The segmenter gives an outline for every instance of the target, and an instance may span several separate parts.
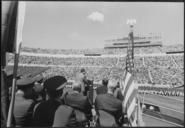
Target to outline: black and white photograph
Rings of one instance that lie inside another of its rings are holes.
[[[10,127],[118,127],[184,127],[184,2],[149,2],[145,1],[141,2],[117,1],[7,1],[3,0],[1,6],[1,95],[1,128]]]

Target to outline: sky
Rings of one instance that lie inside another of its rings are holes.
[[[129,31],[129,26],[127,23],[127,19],[136,19],[136,23],[134,26],[134,35],[140,34],[157,33],[162,34],[163,44],[165,45],[180,44],[184,43],[184,2],[81,2],[70,2],[60,1],[50,2],[52,1],[44,2],[30,1],[26,3],[26,11],[23,32],[23,46],[37,48],[62,49],[74,49],[97,48],[103,48],[106,40],[120,38],[127,36]]]

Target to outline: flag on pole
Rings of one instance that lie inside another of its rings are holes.
[[[133,36],[133,32],[132,30],[129,34],[129,43],[127,48],[126,65],[126,70],[124,82],[122,89],[122,94],[124,98],[123,101],[123,112],[127,114],[126,115],[131,126],[138,126],[137,123],[137,97],[138,89],[137,85],[134,84],[134,73],[133,75],[134,67],[134,47]]]
[[[1,2],[3,3],[2,16],[2,26],[3,30],[2,34],[3,38],[3,43],[2,41],[1,46],[3,46],[4,50],[3,52],[10,52],[15,53],[14,62],[13,80],[12,85],[12,89],[11,100],[8,113],[7,123],[7,127],[11,127],[13,111],[14,107],[16,83],[17,72],[18,66],[18,62],[21,44],[22,42],[22,34],[24,21],[25,13],[25,5],[26,3],[22,1],[5,1]]]
[[[16,42],[14,48],[16,54],[19,54],[20,49],[22,41],[23,26],[24,24],[25,15],[25,11],[26,7],[25,9],[26,3],[22,1],[21,0],[18,4],[18,8],[17,21],[17,25],[16,29],[17,27],[16,31],[17,30],[16,34],[17,34],[16,38]]]
[[[2,37],[1,42],[1,52],[3,51],[7,52],[18,53],[20,45],[22,41],[22,34],[24,21],[25,13],[25,2],[21,1],[20,2],[16,1],[2,1],[2,17],[1,30],[2,28],[1,37]]]

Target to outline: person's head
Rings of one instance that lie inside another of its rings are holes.
[[[67,79],[65,77],[61,76],[55,76],[53,77],[52,77],[48,79],[44,82],[44,87],[46,90],[47,95],[48,93],[49,98],[59,98],[61,95],[62,97],[63,89],[67,83]]]
[[[104,78],[102,81],[102,85],[105,86],[107,86],[108,82],[108,79]]]
[[[73,82],[72,88],[74,91],[81,92],[81,83],[79,82],[75,82],[74,84]]]
[[[86,73],[85,69],[83,68],[79,71],[85,75]]]
[[[37,88],[34,83],[35,81],[35,79],[31,78],[27,77],[29,78],[24,78],[17,80],[17,88],[19,93],[21,91],[23,93],[23,97],[27,99],[35,99],[37,97],[37,93],[36,88]]]
[[[117,85],[117,86],[115,87],[120,88],[120,82],[118,80]]]
[[[43,76],[40,75],[34,78],[35,79],[34,86],[34,90],[39,93],[40,92],[42,91],[44,87],[43,86]]]
[[[114,79],[110,79],[108,82],[107,89],[108,93],[109,93],[113,94],[116,88],[117,82],[118,81]]]

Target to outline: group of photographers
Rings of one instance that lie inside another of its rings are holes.
[[[33,78],[22,78],[17,80],[17,89],[15,97],[15,102],[13,115],[14,119],[14,126],[19,127],[27,127],[25,126],[34,127],[45,127],[49,126],[56,127],[63,127],[92,126],[101,126],[105,127],[114,126],[122,126],[124,122],[122,110],[122,102],[123,98],[119,87],[119,83],[114,79],[102,79],[102,86],[96,88],[93,85],[93,81],[86,78],[86,73],[85,69],[81,69],[81,70],[76,76],[75,82],[73,83],[71,87],[68,87],[68,83],[67,79],[63,76],[54,76],[44,80],[41,75]]]

